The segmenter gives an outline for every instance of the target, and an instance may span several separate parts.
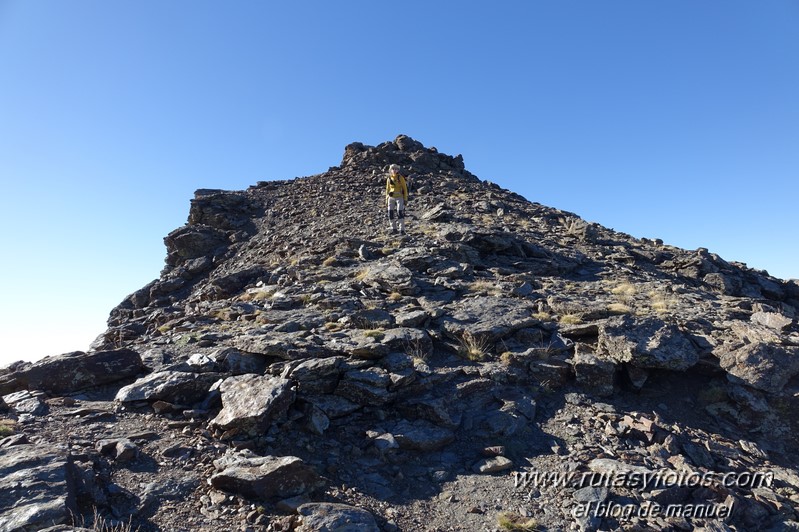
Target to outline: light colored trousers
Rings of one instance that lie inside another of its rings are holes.
[[[392,230],[400,229],[400,231],[404,231],[404,221],[405,207],[403,197],[395,198],[388,197],[387,200],[388,217],[391,225]],[[396,211],[396,222],[395,220],[394,211]],[[397,220],[398,222],[398,228],[397,225]]]

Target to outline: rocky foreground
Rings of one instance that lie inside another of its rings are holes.
[[[244,191],[198,190],[186,225],[166,236],[167,265],[158,279],[129,296],[111,312],[108,329],[86,353],[72,353],[0,369],[0,530],[370,531],[375,530],[799,530],[799,490],[797,410],[799,387],[799,283],[779,280],[701,249],[690,251],[622,234],[527,200],[467,172],[462,161],[403,136],[378,146],[347,145],[342,164],[316,176],[260,183]],[[394,162],[413,174],[407,236],[387,234],[382,199],[385,168]]]

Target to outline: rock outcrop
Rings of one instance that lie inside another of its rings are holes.
[[[724,259],[705,250],[683,250],[655,240],[637,239],[531,201],[468,173],[462,157],[443,154],[404,135],[378,146],[348,144],[341,164],[315,176],[259,183],[243,191],[198,190],[185,225],[166,236],[167,263],[159,278],[125,298],[111,313],[107,330],[88,353],[73,353],[0,370],[1,458],[5,481],[0,519],[4,530],[33,530],[55,525],[96,528],[131,525],[140,530],[476,530],[536,526],[548,530],[647,529],[780,530],[798,528],[799,481],[796,407],[799,390],[799,285]],[[383,207],[384,175],[388,164],[400,164],[412,183],[406,235],[389,235]],[[650,511],[653,504],[673,508],[672,513]]]

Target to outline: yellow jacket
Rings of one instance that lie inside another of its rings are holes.
[[[400,174],[396,174],[396,177],[389,174],[386,183],[386,198],[403,198],[403,200],[407,202],[408,198],[408,191],[405,177]]]

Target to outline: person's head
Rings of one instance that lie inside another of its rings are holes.
[[[400,170],[400,169],[399,165],[395,164],[391,164],[389,168],[389,171],[392,175],[399,174]]]

